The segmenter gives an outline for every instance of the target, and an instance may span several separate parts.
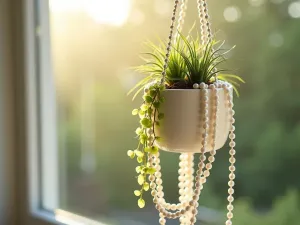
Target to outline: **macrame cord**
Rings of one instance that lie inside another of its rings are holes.
[[[198,167],[194,178],[194,153],[184,153],[180,155],[179,160],[178,181],[179,179],[179,204],[173,204],[167,203],[164,198],[163,186],[159,153],[155,155],[150,155],[149,162],[156,170],[155,174],[149,176],[151,192],[156,209],[159,211],[159,224],[166,225],[166,218],[171,219],[179,218],[181,225],[194,225],[196,222],[196,217],[198,213],[197,209],[199,205],[198,201],[202,190],[207,178],[210,174],[215,157],[216,152],[215,147],[217,131],[217,127],[219,100],[219,95],[223,90],[225,95],[227,109],[228,107],[227,117],[230,122],[229,144],[230,148],[229,152],[230,156],[229,160],[230,164],[229,169],[230,172],[228,186],[229,186],[228,193],[227,219],[225,225],[232,225],[233,212],[233,200],[235,172],[235,152],[234,115],[232,95],[227,84],[219,82],[215,74],[215,83],[201,88],[199,115],[201,123],[199,125],[198,136],[202,139]],[[199,19],[200,17],[201,39],[201,43],[204,45],[212,41],[211,25],[210,25],[207,5],[206,0],[197,0]],[[179,0],[175,0],[172,16],[162,75],[161,84],[164,84],[166,76],[174,33],[174,29],[176,22],[176,15],[179,3]],[[186,13],[188,0],[181,0],[179,16],[177,24],[177,29],[174,42],[176,42],[178,35],[182,30]],[[211,150],[207,162],[205,152],[209,146]],[[212,105],[212,111],[208,113],[209,104]],[[209,95],[209,89],[213,94]]]

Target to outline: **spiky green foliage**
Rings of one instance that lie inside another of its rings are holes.
[[[175,84],[179,82],[185,83],[185,88],[192,88],[193,84],[203,82],[208,84],[214,82],[215,75],[218,74],[218,78],[232,84],[238,96],[237,88],[240,82],[245,83],[238,75],[226,74],[219,75],[220,72],[226,71],[216,67],[226,60],[225,56],[231,49],[225,52],[222,48],[224,42],[220,44],[215,41],[210,42],[204,45],[201,45],[199,35],[194,38],[190,35],[186,37],[180,33],[171,49],[168,66],[166,72],[165,86],[173,89]],[[136,86],[127,94],[130,94],[135,91],[133,98],[149,83],[159,81],[161,80],[165,61],[165,54],[167,46],[164,42],[160,41],[159,45],[156,45],[149,41],[145,45],[150,48],[151,52],[143,53],[148,57],[142,57],[146,64],[134,68],[135,70],[143,74],[149,75],[136,84]]]
[[[187,75],[190,86],[195,83],[199,83],[203,82],[207,84],[214,82],[216,75],[219,80],[227,81],[232,84],[232,85],[238,97],[239,95],[238,88],[240,85],[240,83],[246,83],[241,77],[231,74],[220,74],[226,70],[222,69],[217,69],[217,66],[226,60],[225,56],[231,49],[224,51],[222,48],[224,42],[220,44],[217,48],[215,48],[219,43],[215,41],[210,42],[205,45],[199,45],[199,36],[194,40],[191,36],[189,40],[180,34],[181,38],[185,44],[186,48],[184,48],[184,51],[180,50],[180,54],[184,60],[188,72]]]
[[[212,41],[205,45],[200,45],[200,42],[198,34],[196,39],[190,38],[189,40],[180,33],[180,36],[184,43],[184,49],[179,51],[182,58],[187,69],[187,81],[191,87],[195,83],[199,83],[203,82],[208,84],[212,82],[213,76],[223,70],[217,70],[216,66],[225,61],[224,54],[220,52],[220,47],[216,50],[212,49],[218,42]]]
[[[245,83],[245,81],[240,77],[236,75],[230,74],[218,74],[217,78],[220,80],[226,81],[232,84],[234,90],[237,96],[239,97],[238,87],[240,86],[240,83]]]
[[[159,45],[155,45],[153,42],[149,41],[144,44],[153,51],[142,54],[149,57],[141,57],[146,63],[133,69],[143,74],[149,75],[136,84],[134,88],[130,90],[129,94],[135,91],[134,99],[138,93],[143,89],[145,85],[151,82],[160,81],[162,77],[162,74],[166,56],[166,52],[167,46],[161,39]],[[168,67],[166,71],[166,79],[165,81],[168,86],[172,86],[176,82],[184,80],[186,75],[187,71],[184,61],[181,56],[180,51],[184,51],[184,47],[181,42],[182,40],[178,38],[175,45],[171,49],[169,59]]]

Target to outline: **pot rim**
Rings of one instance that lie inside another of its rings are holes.
[[[194,91],[197,92],[195,91],[208,90],[209,91],[213,89],[208,89],[210,88],[206,89],[166,89],[163,91]],[[214,89],[220,90],[224,90],[224,88],[216,88]],[[228,87],[231,89],[232,89],[232,87]]]

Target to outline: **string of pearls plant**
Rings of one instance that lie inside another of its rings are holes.
[[[160,125],[160,120],[163,120],[164,114],[159,112],[159,108],[164,99],[161,95],[161,93],[164,89],[163,85],[156,84],[149,87],[150,88],[145,88],[143,97],[144,101],[139,109],[135,109],[132,111],[132,115],[138,115],[140,118],[140,127],[137,128],[135,132],[139,140],[138,147],[134,150],[128,150],[127,155],[132,159],[136,158],[137,161],[140,165],[136,167],[136,172],[139,174],[137,178],[138,184],[141,186],[140,190],[135,190],[134,194],[139,197],[138,204],[139,207],[142,208],[146,205],[143,196],[144,192],[149,190],[150,186],[147,181],[147,177],[153,175],[156,171],[149,161],[150,156],[158,153],[158,148],[153,143],[161,137],[156,136],[154,127]]]

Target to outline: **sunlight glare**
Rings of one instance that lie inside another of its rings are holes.
[[[75,12],[82,11],[82,10],[84,7],[84,1],[82,0],[49,0],[49,7],[51,12]]]
[[[87,2],[89,2],[86,7],[87,13],[97,22],[107,24],[111,24],[116,26],[120,26],[124,24],[129,16],[129,12],[131,7],[131,1],[129,0],[90,0]]]
[[[240,19],[241,15],[241,13],[238,7],[234,6],[230,6],[230,7],[225,8],[223,15],[226,21],[229,22],[236,22]]]
[[[249,4],[252,6],[257,7],[262,6],[265,2],[267,0],[249,0]]]
[[[289,4],[288,11],[289,15],[293,18],[300,18],[300,3],[298,0],[297,2],[293,2]]]
[[[131,0],[50,0],[50,10],[53,12],[85,12],[97,22],[103,24],[107,24],[117,26],[121,26],[127,21],[132,4]]]
[[[171,12],[172,7],[172,3],[170,1],[160,0],[155,0],[154,4],[154,8],[155,12],[163,16],[169,15]]]
[[[280,4],[284,2],[286,0],[271,0],[272,3],[276,4]]]

